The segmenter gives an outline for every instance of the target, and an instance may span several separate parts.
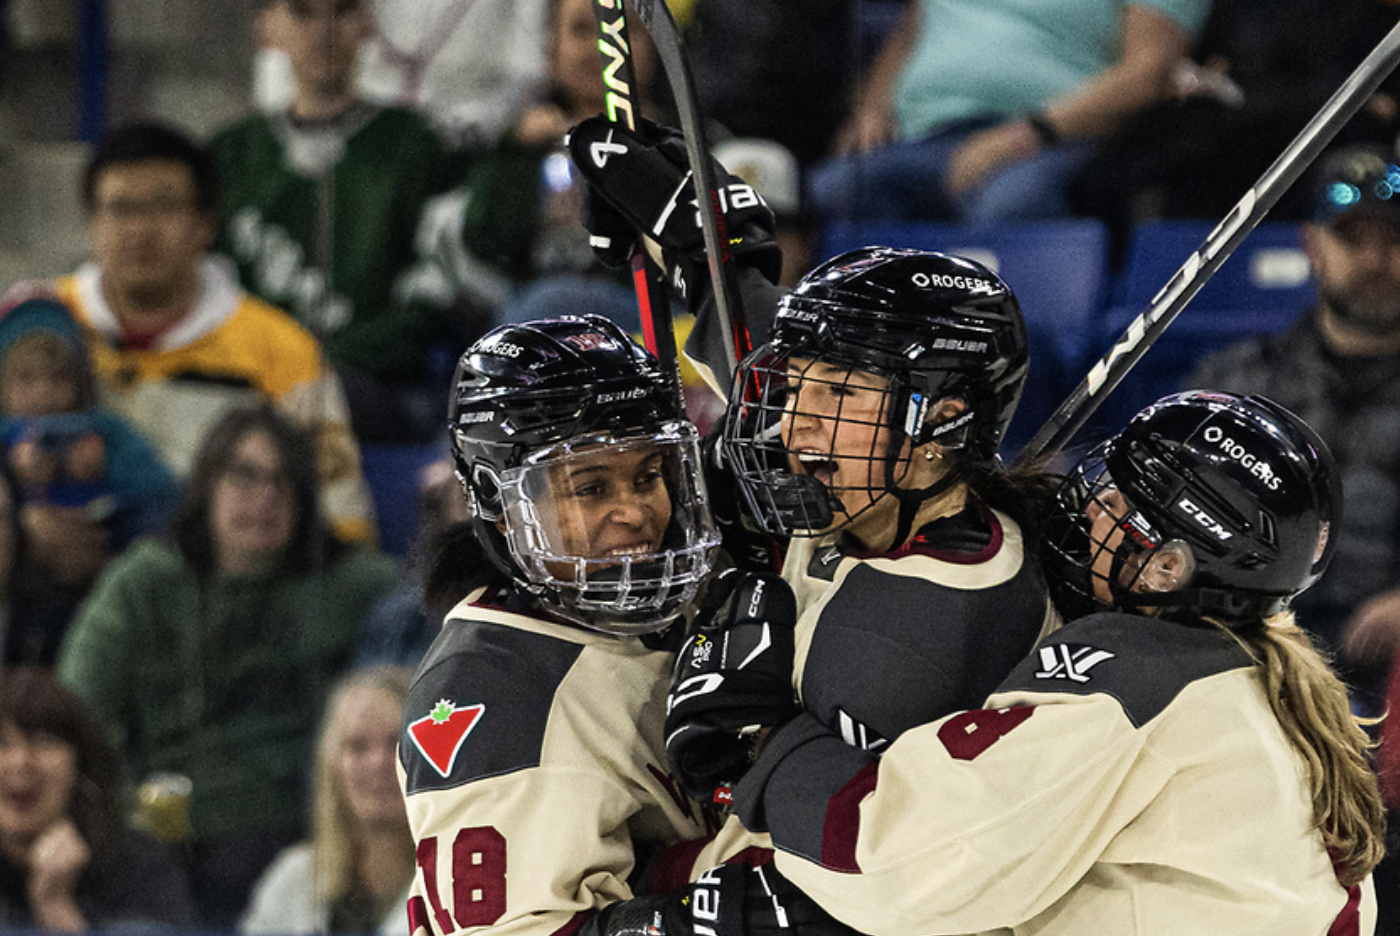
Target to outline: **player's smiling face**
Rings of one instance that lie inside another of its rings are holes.
[[[782,420],[782,438],[789,454],[790,470],[813,477],[829,489],[840,501],[847,515],[835,517],[838,524],[859,514],[859,520],[847,529],[863,540],[858,527],[883,530],[892,518],[896,503],[893,498],[885,498],[885,459],[890,440],[889,420],[890,402],[887,379],[875,374],[808,359],[792,358],[788,365],[788,394]],[[888,505],[889,511],[873,508]]]
[[[561,555],[600,559],[647,555],[660,551],[663,537],[672,515],[671,498],[663,476],[663,452],[657,445],[637,445],[619,449],[601,449],[596,453],[567,458],[549,469],[549,495],[540,508],[551,552]]]

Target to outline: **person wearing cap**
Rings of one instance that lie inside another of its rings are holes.
[[[1395,155],[1373,146],[1352,146],[1333,150],[1320,161],[1314,174],[1312,219],[1302,225],[1302,240],[1316,286],[1316,303],[1283,332],[1250,338],[1203,359],[1184,387],[1264,394],[1303,417],[1333,447],[1344,481],[1350,511],[1333,572],[1302,600],[1302,617],[1324,648],[1339,655],[1338,663],[1355,689],[1357,704],[1374,713],[1379,711],[1386,665],[1400,629],[1400,174]]]

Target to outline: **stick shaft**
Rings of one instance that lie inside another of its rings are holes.
[[[1396,24],[1271,165],[1161,289],[1148,306],[1054,412],[1017,457],[1017,464],[1031,463],[1053,455],[1068,442],[1222,264],[1400,62],[1400,24]]]
[[[623,0],[593,0],[593,12],[599,31],[599,50],[602,57],[606,115],[610,121],[636,131],[639,99]],[[664,287],[664,271],[659,271],[649,259],[639,237],[632,254],[632,272],[645,345],[667,369],[679,397],[682,393],[678,353],[671,314]]]
[[[725,228],[719,193],[716,187],[710,152],[686,53],[672,14],[663,0],[634,0],[634,7],[655,44],[674,98],[691,168],[718,322],[724,334],[730,337],[725,349],[725,362],[731,377],[737,369],[737,364],[752,348],[752,341],[740,304],[736,273]]]

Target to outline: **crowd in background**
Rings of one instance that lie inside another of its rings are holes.
[[[445,446],[447,392],[459,353],[492,326],[587,310],[639,330],[629,278],[599,263],[578,220],[580,184],[562,148],[567,128],[604,109],[591,0],[265,0],[247,24],[260,46],[247,117],[203,140],[153,114],[115,114],[74,186],[86,207],[91,257],[62,278],[0,285],[0,928],[76,931],[121,926],[401,934],[414,850],[394,772],[394,750],[408,678],[453,600],[424,593],[419,573],[466,506],[445,460],[417,479],[417,500],[374,504],[362,460],[368,446]],[[788,287],[821,258],[808,255],[824,224],[883,217],[997,225],[1056,217],[1096,217],[1109,224],[1119,250],[1135,225],[1157,217],[1220,218],[1400,16],[1395,0],[1144,0],[1130,3],[1058,0],[1024,23],[987,0],[689,0],[672,4],[687,38],[711,140],[776,209]],[[1373,510],[1362,539],[1340,553],[1330,602],[1319,641],[1351,665],[1360,709],[1376,715],[1393,696],[1400,595],[1400,436],[1389,404],[1400,385],[1400,313],[1363,314],[1384,290],[1400,291],[1400,212],[1364,230],[1338,227],[1302,188],[1285,196],[1272,217],[1304,224],[1319,296],[1313,366],[1315,398],[1288,401],[1337,449],[1355,496]],[[1339,134],[1339,143],[1368,145],[1384,167],[1397,161],[1400,78],[1391,77]],[[1256,390],[1294,365],[1291,352],[1253,349],[1251,382],[1235,359],[1200,378],[1221,390]],[[674,103],[643,29],[633,24],[643,113],[674,125]],[[377,536],[375,507],[412,514],[418,533],[407,555],[389,555]],[[5,67],[6,13],[0,0],[0,96],[26,76]],[[1071,38],[1046,27],[1057,18],[1087,25]],[[1365,388],[1340,385],[1364,369]]]

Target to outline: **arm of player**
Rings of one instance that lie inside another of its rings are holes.
[[[692,805],[682,800],[664,769],[659,720],[670,654],[625,652],[609,639],[580,632],[574,640],[453,618],[446,644],[412,687],[406,701],[399,769],[419,867],[409,913],[414,927],[434,936],[481,932],[499,936],[552,936],[571,933],[599,908],[633,897],[628,881],[635,868],[638,836],[663,842],[693,837],[703,832]],[[509,619],[509,612],[473,607],[473,617]]]
[[[798,712],[792,680],[797,602],[789,586],[777,574],[750,572],[731,567],[710,583],[696,617],[696,628],[678,653],[669,691],[665,727],[666,749],[673,769],[688,793],[702,803],[726,801],[729,783],[737,780],[748,767],[760,731],[786,722]]]
[[[417,869],[408,909],[412,930],[436,936],[484,931],[496,936],[545,936],[570,931],[602,905],[632,897],[626,878],[633,865],[633,850],[626,824],[626,805],[604,782],[585,771],[572,772],[537,768],[473,782],[467,797],[419,792],[406,800],[414,828]]]
[[[806,713],[773,734],[758,761],[735,790],[735,811],[748,828],[768,831],[779,850],[775,861],[782,872],[835,916],[873,936],[911,936],[931,932],[971,932],[1018,924],[1043,910],[1079,881],[1116,831],[1151,800],[1170,771],[1165,767],[1148,782],[1120,790],[1123,777],[1143,754],[1143,741],[1112,697],[1087,696],[1062,705],[1024,705],[959,713],[902,734],[879,760],[847,744]]]

